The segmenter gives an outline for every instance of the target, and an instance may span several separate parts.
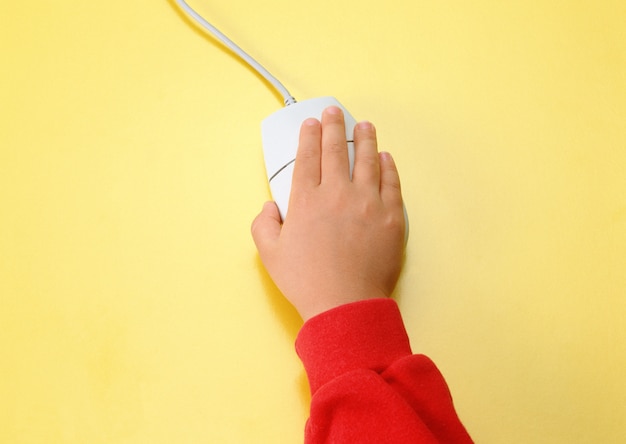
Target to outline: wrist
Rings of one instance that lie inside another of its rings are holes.
[[[296,350],[306,369],[312,393],[329,381],[348,372],[358,369],[369,369],[380,373],[393,362],[412,353],[407,335],[398,306],[394,300],[387,298],[376,298],[342,305],[321,313],[305,322],[296,340]]]
[[[311,319],[324,313],[346,305],[376,299],[388,299],[389,295],[376,291],[371,291],[367,293],[363,292],[358,292],[359,296],[352,296],[349,294],[354,294],[353,292],[329,297],[323,297],[321,298],[315,295],[310,296],[302,300],[299,307],[295,306],[297,310],[304,322],[306,322]],[[363,297],[362,294],[368,294],[369,296]]]

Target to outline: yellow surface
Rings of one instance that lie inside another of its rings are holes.
[[[276,95],[234,57],[190,25],[169,1],[69,1],[55,2],[3,2],[0,6],[0,355],[0,443],[300,443],[309,400],[305,377],[292,347],[300,322],[263,273],[249,234],[249,223],[267,197],[260,141],[260,120],[281,106]],[[446,375],[462,418],[478,443],[626,443],[626,35],[626,4],[622,1],[441,2],[403,1],[389,4],[366,0],[295,2],[291,0],[194,0],[193,5],[273,70],[299,99],[335,94],[358,119],[372,119],[378,126],[382,147],[394,153],[401,171],[411,226],[406,265],[397,293],[415,351],[430,354]]]

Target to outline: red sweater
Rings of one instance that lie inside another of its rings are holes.
[[[397,303],[390,299],[371,299],[341,306],[316,316],[305,323],[296,339],[296,350],[306,369],[312,394],[311,409],[305,432],[305,443],[394,444],[415,443],[472,443],[471,439],[456,414],[450,393],[444,379],[432,361],[424,355],[413,355]]]

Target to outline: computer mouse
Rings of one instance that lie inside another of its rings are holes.
[[[175,0],[179,6],[205,30],[237,55],[280,93],[286,106],[268,117],[262,123],[262,139],[266,171],[272,196],[278,207],[281,218],[285,220],[287,214],[295,159],[298,146],[300,129],[303,122],[308,118],[314,118],[321,119],[323,110],[330,106],[336,106],[343,110],[345,122],[351,177],[354,166],[354,152],[353,131],[357,122],[339,101],[333,97],[321,97],[298,102],[294,98],[279,80],[253,58],[188,5],[185,0]],[[408,237],[408,219],[404,208],[405,222],[405,244]]]
[[[307,118],[321,119],[322,113],[328,106],[336,106],[343,110],[351,176],[354,166],[354,151],[353,132],[357,122],[341,103],[336,98],[328,96],[311,99],[291,104],[272,114],[262,121],[262,141],[266,171],[272,196],[278,208],[282,221],[287,215],[295,159],[299,142],[300,127]],[[405,244],[408,237],[408,220],[406,210],[404,208],[405,222]]]
[[[301,125],[308,118],[321,119],[323,110],[330,106],[336,106],[343,110],[344,115],[351,175],[354,165],[354,155],[353,132],[356,121],[339,101],[333,97],[321,97],[298,102],[287,106],[272,114],[261,122],[262,140],[266,171],[268,178],[272,197],[277,205],[282,219],[285,220],[288,208],[292,177],[298,144]]]

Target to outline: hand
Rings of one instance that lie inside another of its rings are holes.
[[[252,224],[252,235],[266,269],[282,293],[295,307],[305,321],[322,312],[343,304],[370,298],[389,297],[397,283],[403,260],[405,223],[399,178],[393,159],[388,153],[378,153],[375,127],[369,122],[360,122],[354,129],[355,157],[352,181],[350,180],[345,125],[341,108],[330,107],[324,111],[321,122],[309,118],[302,125],[294,169],[288,213],[282,225],[276,204],[267,202]]]

